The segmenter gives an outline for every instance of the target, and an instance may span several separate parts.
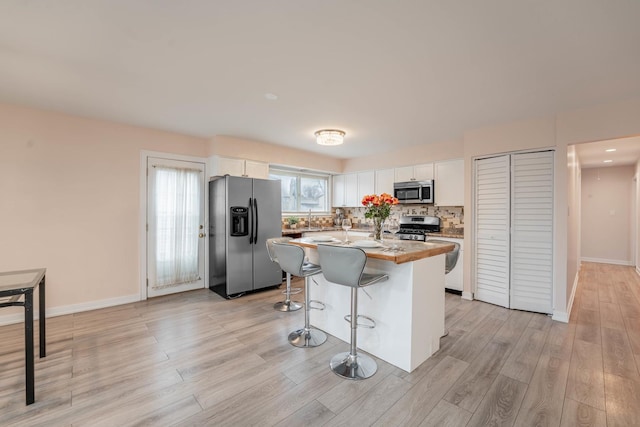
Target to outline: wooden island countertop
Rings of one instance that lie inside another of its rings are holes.
[[[397,240],[384,240],[385,247],[375,248],[362,248],[365,252],[368,258],[372,258],[377,259],[394,262],[396,264],[401,264],[435,256],[446,253],[454,250],[454,243],[441,243],[421,242]],[[302,238],[294,239],[289,242],[303,247],[315,249],[318,244],[329,244],[342,245],[342,242],[317,242],[307,236]],[[395,243],[403,250],[399,251],[391,251],[385,248],[391,245]]]

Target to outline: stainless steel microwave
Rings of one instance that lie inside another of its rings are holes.
[[[426,180],[422,181],[418,181],[400,182],[394,183],[394,196],[398,199],[400,203],[422,203],[429,204],[434,203],[434,184],[433,180]]]

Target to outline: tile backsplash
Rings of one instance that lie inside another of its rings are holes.
[[[311,222],[312,222],[311,227],[330,227],[334,225],[333,220],[333,216],[319,216],[313,215]],[[297,224],[297,228],[307,228],[308,226],[307,222],[309,218],[305,215],[304,217],[300,216]],[[289,215],[282,218],[282,229],[290,228],[288,220]]]
[[[398,218],[405,215],[427,215],[441,217],[441,228],[443,232],[459,233],[463,233],[464,227],[464,211],[463,207],[446,207],[421,204],[403,204],[392,207],[392,217]],[[372,226],[372,222],[364,217],[365,213],[365,207],[353,207],[351,208],[342,208],[346,217],[351,219],[355,228]],[[332,209],[332,216],[312,216],[312,227],[331,227],[333,224],[335,209]],[[298,228],[307,228],[308,216],[299,216]],[[287,216],[282,218],[282,229],[289,228]]]
[[[463,207],[448,207],[418,204],[402,204],[393,207],[391,216],[399,219],[402,215],[427,215],[440,217],[441,221],[441,231],[456,232],[462,233],[464,229],[464,211]],[[369,225],[372,221],[365,218],[365,207],[356,207],[354,208],[344,208],[346,216],[350,217],[354,223],[363,226]]]

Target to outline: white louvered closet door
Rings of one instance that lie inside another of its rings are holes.
[[[511,308],[544,313],[552,313],[553,255],[553,168],[553,151],[512,155],[511,198],[511,261],[510,304]]]
[[[475,226],[476,234],[475,250],[476,256],[476,299],[509,308],[509,293],[510,265],[509,261],[510,239],[509,231],[510,221],[510,176],[509,172],[510,155],[476,160],[475,200],[476,206]]]

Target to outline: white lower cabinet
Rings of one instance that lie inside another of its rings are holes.
[[[445,275],[445,288],[462,292],[463,290],[463,262],[464,246],[463,244],[464,240],[460,238],[449,238],[433,236],[428,240],[440,240],[448,242],[458,243],[460,246],[459,254],[456,265],[449,273]]]

